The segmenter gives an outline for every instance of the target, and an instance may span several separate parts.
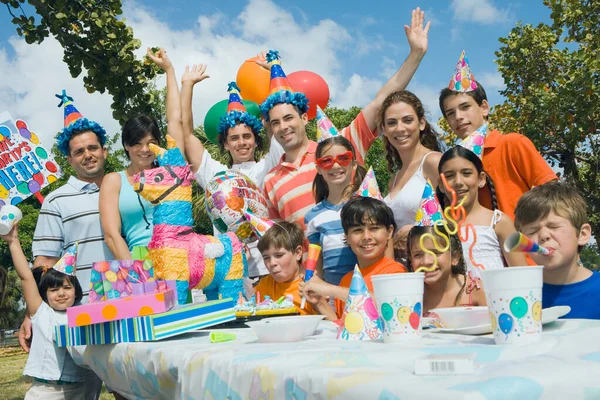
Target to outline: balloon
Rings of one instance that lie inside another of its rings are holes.
[[[393,317],[393,310],[392,306],[388,303],[383,303],[381,307],[381,313],[383,317],[386,321],[390,321]]]
[[[249,209],[255,215],[261,218],[268,218],[267,203],[261,191],[252,180],[239,171],[228,170],[216,174],[206,187],[205,192],[205,203],[210,219],[220,232],[234,232],[242,242],[247,243],[257,240],[249,222],[244,215],[245,211]]]
[[[270,89],[270,72],[255,63],[256,57],[247,60],[242,64],[238,71],[236,78],[236,82],[240,90],[241,98],[260,104],[268,97]]]
[[[532,307],[532,311],[533,319],[538,322],[541,321],[542,315],[542,306],[540,301],[536,301],[533,305]]]
[[[213,143],[217,144],[218,142],[217,138],[218,134],[217,128],[221,117],[226,114],[229,100],[225,99],[213,105],[207,113],[204,120],[204,128],[207,138]],[[260,110],[257,103],[246,100],[242,100],[242,102],[246,108],[247,112],[255,116],[260,119]]]
[[[287,76],[289,82],[292,88],[295,92],[301,92],[305,94],[309,101],[308,119],[312,119],[316,117],[316,105],[319,105],[322,109],[326,108],[329,102],[330,94],[328,85],[324,79],[317,74],[309,71],[298,71],[292,73]]]
[[[495,331],[497,326],[497,322],[495,316],[492,312],[489,312],[489,315],[492,327],[492,332]]]
[[[344,321],[344,325],[347,331],[351,334],[355,334],[359,333],[363,330],[364,326],[364,319],[362,315],[356,311],[352,311],[347,314]]]
[[[499,325],[502,332],[508,335],[511,331],[513,326],[513,319],[509,314],[503,313],[499,315],[498,321],[498,325]]]
[[[520,319],[524,317],[527,313],[528,309],[528,305],[525,299],[521,297],[516,297],[511,300],[510,306],[510,310],[514,316],[518,319]]]
[[[401,324],[405,324],[409,322],[409,320],[411,312],[410,308],[406,306],[405,306],[398,308],[397,315],[398,320]]]
[[[419,315],[421,315],[422,310],[422,306],[420,302],[418,302],[414,305],[413,310],[413,311]]]
[[[410,314],[409,321],[410,325],[413,329],[417,330],[419,326],[419,322],[420,318],[419,319],[419,314],[415,312],[414,312]]]

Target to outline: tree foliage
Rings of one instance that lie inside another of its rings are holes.
[[[25,308],[21,305],[22,292],[22,288],[20,280],[15,270],[8,271],[2,268],[0,268],[0,298],[0,328],[13,329],[18,328],[23,320],[25,313]]]
[[[507,37],[500,38],[501,48],[496,52],[498,68],[504,79],[507,88],[500,92],[507,100],[495,109],[497,126],[504,132],[516,131],[528,136],[550,163],[563,169],[563,177],[577,186],[588,203],[595,236],[600,238],[600,188],[598,184],[600,169],[600,78],[600,2],[593,0],[543,0],[544,4],[551,9],[552,25],[542,24],[535,26],[519,23],[513,28]]]
[[[28,16],[21,6],[26,0],[0,0],[7,7],[18,34],[23,37],[28,44],[39,43],[51,35],[60,43],[64,50],[63,61],[67,64],[72,77],[78,77],[85,69],[84,84],[89,93],[96,91],[103,93],[107,91],[113,98],[112,109],[114,118],[122,123],[129,118],[138,114],[151,114],[154,99],[149,86],[159,70],[150,62],[137,59],[133,52],[141,47],[141,41],[134,38],[132,29],[126,25],[125,20],[117,18],[122,14],[121,0],[27,0],[35,10],[38,16]]]

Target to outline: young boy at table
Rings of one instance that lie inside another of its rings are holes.
[[[385,203],[377,199],[366,197],[355,197],[346,203],[340,213],[342,226],[347,243],[357,257],[358,264],[368,289],[373,295],[373,287],[371,278],[376,275],[383,274],[402,273],[407,271],[403,265],[385,256],[386,247],[393,236],[396,226],[392,211]],[[341,280],[339,286],[328,284],[315,275],[309,281],[300,283],[301,294],[312,304],[321,301],[323,297],[334,297],[336,314],[341,317],[347,299],[349,295],[349,289],[354,271],[349,271]]]
[[[563,305],[570,306],[571,310],[564,318],[600,319],[600,272],[586,269],[579,260],[579,253],[588,242],[591,236],[591,227],[588,222],[587,205],[577,189],[564,182],[554,181],[537,187],[524,194],[518,202],[515,212],[515,225],[523,234],[552,251],[548,257],[535,252],[530,255],[537,264],[544,265],[542,302],[543,308]]]
[[[439,105],[442,113],[454,134],[462,141],[468,141],[473,133],[478,130],[485,132],[482,158],[484,170],[489,175],[497,189],[495,193],[498,204],[498,209],[514,220],[514,211],[518,200],[522,195],[533,187],[541,185],[552,180],[556,180],[557,176],[527,137],[518,133],[503,134],[497,130],[488,129],[487,125],[490,108],[485,90],[480,82],[476,81],[470,72],[470,68],[467,58],[462,54],[449,86],[441,91],[439,98]],[[479,189],[479,200],[484,207],[492,209],[490,189],[485,187]],[[465,79],[457,82],[457,76],[461,76]]]
[[[254,289],[260,293],[262,298],[269,295],[274,301],[285,295],[292,295],[294,303],[301,315],[317,314],[319,313],[335,319],[331,309],[324,298],[312,305],[306,303],[302,310],[298,287],[301,280],[300,275],[302,271],[303,244],[305,240],[304,232],[297,224],[283,221],[275,224],[266,231],[260,239],[257,245],[269,274],[262,278]]]

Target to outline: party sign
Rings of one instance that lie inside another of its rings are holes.
[[[62,176],[62,172],[50,152],[41,146],[38,136],[30,130],[26,122],[22,120],[14,121],[8,112],[0,113],[0,206],[7,204],[17,205],[25,199],[40,192],[41,189],[52,183]]]

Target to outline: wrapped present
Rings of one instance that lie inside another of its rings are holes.
[[[93,263],[90,281],[89,303],[125,297],[132,295],[132,284],[137,283],[149,282],[154,280],[154,272],[151,264],[138,260],[112,260]]]
[[[131,284],[132,294],[137,295],[159,292],[163,292],[172,289],[176,294],[177,290],[176,281],[174,280],[155,280],[148,282]]]
[[[176,303],[176,291],[168,288],[166,291],[136,295],[118,299],[80,305],[78,306],[67,308],[67,318],[69,327],[85,326],[98,323],[162,313],[166,312],[173,308]]]
[[[71,328],[67,325],[55,326],[55,333],[57,347],[63,347],[81,345],[89,345],[112,344],[128,342],[135,342],[154,341],[182,334],[194,330],[208,327],[230,321],[235,320],[234,301],[230,299],[217,300],[198,304],[190,304],[178,306],[165,313],[144,316]]]

